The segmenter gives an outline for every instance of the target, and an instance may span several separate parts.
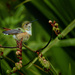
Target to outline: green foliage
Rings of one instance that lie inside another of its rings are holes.
[[[55,68],[53,70],[57,72],[57,73],[61,73],[63,75],[75,75],[75,53],[74,55],[75,51],[74,52],[75,48],[75,30],[72,28],[75,28],[75,9],[75,1],[73,0],[68,0],[70,1],[64,0],[33,0],[29,1],[26,0],[26,2],[22,0],[21,1],[19,0],[3,0],[1,1],[0,2],[0,44],[3,46],[16,46],[16,42],[13,38],[12,35],[5,35],[2,33],[3,29],[3,27],[10,28],[10,29],[14,29],[18,27],[21,27],[23,21],[29,20],[27,21],[32,21],[36,19],[38,19],[38,21],[33,22],[32,29],[32,35],[28,42],[26,43],[28,47],[34,50],[40,49],[41,48],[45,46],[45,45],[48,41],[51,36],[52,32],[51,26],[48,23],[48,22],[50,19],[54,21],[55,20],[59,25],[60,30],[62,35],[63,35],[63,39],[61,40],[58,39],[58,37],[56,38],[55,34],[51,42],[47,48],[42,51],[42,53],[47,59],[48,57],[48,61],[50,61],[51,67]],[[48,73],[44,72],[40,69],[39,69],[35,66],[32,64],[34,63],[42,67],[37,60],[38,58],[35,56],[36,55],[27,49],[23,47],[22,57],[23,59],[23,65],[27,64],[28,62],[32,60],[32,61],[28,66],[24,66],[21,70],[21,72],[25,75],[49,75]],[[7,59],[2,59],[0,63],[2,64],[1,69],[3,70],[3,74],[6,75],[6,70],[11,70],[14,65],[13,62],[12,62]],[[6,49],[5,47],[4,52],[4,56],[7,56],[11,59],[16,62],[17,60],[16,53],[15,55],[16,49]],[[17,72],[13,74],[11,75],[18,75],[19,73]],[[1,74],[1,70],[0,72]]]

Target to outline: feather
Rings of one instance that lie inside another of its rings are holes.
[[[10,30],[12,29],[6,28],[3,27],[3,29],[7,31]]]
[[[17,30],[15,29],[11,29],[13,30],[3,31],[4,34],[8,34],[8,35],[12,34],[12,35],[20,33],[21,33],[23,32],[19,29]]]

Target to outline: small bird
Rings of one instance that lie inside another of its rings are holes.
[[[3,28],[6,30],[2,32],[7,35],[13,35],[14,39],[19,40],[22,38],[23,38],[23,42],[27,41],[30,37],[32,34],[32,26],[31,26],[33,21],[29,22],[30,21],[26,21],[22,23],[22,28],[13,29]]]

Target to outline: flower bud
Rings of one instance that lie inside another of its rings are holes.
[[[50,65],[49,61],[46,61],[44,67],[48,69],[49,69]]]
[[[54,26],[57,27],[58,27],[58,23],[55,23]]]
[[[43,66],[48,69],[49,69],[50,65],[49,61],[46,60],[44,56],[43,57],[39,57],[39,60],[42,65]]]
[[[58,36],[59,41],[60,40],[64,37],[60,34]]]
[[[10,70],[7,70],[6,73],[9,74],[10,72]]]
[[[43,55],[42,59],[44,60],[45,58]]]
[[[17,70],[17,68],[15,67],[13,67],[13,72]]]
[[[57,30],[56,29],[56,27],[53,27],[53,31]]]
[[[59,28],[56,28],[57,31],[59,31]]]
[[[49,21],[50,25],[52,22],[50,19]]]
[[[18,66],[19,63],[17,63],[19,62],[15,63],[15,66]]]
[[[22,60],[22,57],[18,56],[16,57],[20,60]]]
[[[22,53],[20,51],[16,51],[16,55],[18,55]]]
[[[21,60],[18,62],[22,64],[22,61]]]

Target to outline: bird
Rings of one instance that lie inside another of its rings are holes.
[[[32,37],[32,22],[34,21],[29,22],[31,21],[25,21],[22,23],[22,27],[20,28],[13,29],[5,28],[2,29],[6,30],[1,33],[8,35],[13,35],[13,38],[19,41],[20,40],[22,39],[20,38],[23,38],[23,42],[27,41],[27,39],[28,41],[31,35]]]

